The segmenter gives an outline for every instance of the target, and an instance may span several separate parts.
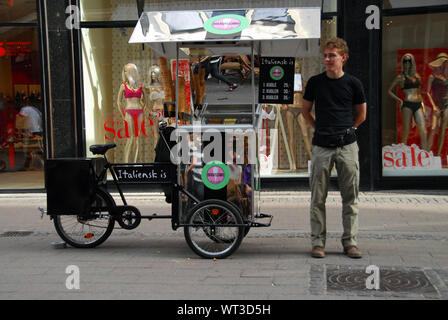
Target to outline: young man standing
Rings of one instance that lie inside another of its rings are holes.
[[[310,182],[311,190],[311,207],[310,212],[312,249],[311,256],[317,258],[323,258],[326,238],[326,211],[325,206],[331,169],[336,165],[339,186],[343,204],[342,212],[343,226],[342,244],[344,248],[344,253],[352,258],[361,258],[363,253],[357,248],[358,210],[359,176],[358,146],[356,139],[356,131],[358,127],[366,118],[366,99],[361,82],[356,78],[344,72],[343,67],[348,58],[348,47],[346,42],[339,38],[333,38],[326,41],[323,47],[324,60],[326,71],[309,79],[303,99],[303,115],[307,121],[315,130],[312,143],[312,156]],[[310,113],[314,104],[315,110],[315,117]]]

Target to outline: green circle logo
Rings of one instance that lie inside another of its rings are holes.
[[[223,163],[219,161],[212,161],[205,165],[202,171],[201,178],[205,185],[212,190],[216,190],[224,188],[227,184],[230,178],[230,173],[228,167]]]
[[[273,66],[270,71],[270,75],[273,80],[278,80],[282,79],[285,73],[284,74],[284,69],[280,66]]]
[[[209,32],[214,34],[223,35],[238,33],[248,27],[250,23],[249,20],[242,16],[233,14],[223,14],[209,19],[205,21],[204,25],[204,29]]]

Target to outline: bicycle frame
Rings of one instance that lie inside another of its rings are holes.
[[[110,172],[113,180],[112,183],[116,187],[124,206],[128,205],[125,195],[121,186],[125,184],[151,183],[156,184],[167,184],[172,188],[173,194],[180,192],[180,193],[185,195],[196,204],[202,201],[185,189],[185,187],[174,182],[170,181],[162,182],[164,181],[150,182],[145,181],[143,182],[133,182],[125,183],[121,182],[116,172],[117,168],[132,168],[139,169],[147,167],[153,167],[168,166],[172,164],[168,163],[139,163],[138,165],[125,163],[111,163],[108,159],[106,154],[104,154],[105,164],[100,174],[95,177],[97,187],[101,187],[105,183],[102,181],[106,181],[107,173]],[[172,223],[174,231],[178,227],[186,226],[185,224],[181,224],[179,220],[178,208],[175,204],[176,200],[173,200],[172,209],[172,215],[159,215],[141,216],[141,218],[150,220],[155,219],[173,219]]]

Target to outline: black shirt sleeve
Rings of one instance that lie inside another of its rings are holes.
[[[354,88],[353,103],[357,105],[357,104],[361,104],[366,102],[366,98],[362,83],[361,82],[360,80],[355,78],[353,82],[354,84]]]
[[[312,102],[315,100],[314,87],[314,83],[315,77],[311,77],[307,83],[305,88],[305,92],[303,98],[304,99],[308,101]]]

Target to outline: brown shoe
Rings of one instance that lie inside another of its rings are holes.
[[[315,246],[312,248],[311,255],[312,257],[317,258],[324,258],[325,256],[324,248],[320,246]]]
[[[345,253],[348,257],[356,259],[361,258],[362,258],[362,252],[355,246],[349,246],[344,248],[344,255]]]

